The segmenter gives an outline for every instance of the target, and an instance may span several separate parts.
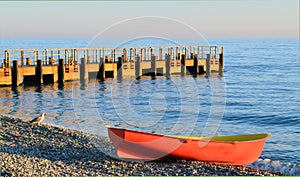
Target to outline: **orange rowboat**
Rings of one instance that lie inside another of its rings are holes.
[[[208,162],[220,163],[238,165],[247,165],[257,160],[261,153],[266,140],[271,135],[267,133],[261,134],[253,134],[233,136],[224,136],[202,137],[174,136],[155,134],[135,131],[131,130],[114,128],[108,128],[108,134],[116,149],[117,157],[125,159],[148,160],[156,160],[169,158],[176,159],[196,160]]]

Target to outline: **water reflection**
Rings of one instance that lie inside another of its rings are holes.
[[[18,100],[18,99],[20,95],[20,93],[18,89],[16,88],[18,87],[12,87],[12,98]],[[18,109],[20,104],[19,103],[18,101],[14,102],[13,103],[13,107],[12,105],[11,110],[12,114],[14,114],[18,113]]]
[[[164,77],[142,76],[139,80],[134,78],[119,80],[108,79],[106,80],[89,80],[85,82],[78,81],[52,84],[39,86],[23,86],[12,88],[8,87],[0,89],[1,99],[0,111],[4,114],[8,114],[28,120],[44,112],[48,113],[45,123],[48,123],[77,129],[79,124],[83,127],[87,127],[94,126],[96,121],[106,125],[142,127],[148,127],[150,132],[153,125],[158,129],[165,130],[171,130],[165,125],[174,126],[181,115],[193,113],[193,110],[189,110],[186,114],[182,109],[182,103],[189,104],[194,93],[198,93],[197,89],[193,91],[189,84],[190,81],[195,82],[196,78],[185,79],[184,77],[176,77],[176,80]],[[179,92],[185,92],[186,89],[188,92],[183,94]],[[186,100],[181,98],[186,96]],[[197,118],[199,116],[189,116]],[[197,102],[193,104],[199,105]]]
[[[16,87],[0,87],[0,101],[0,110],[1,114],[13,115],[22,119],[29,120],[43,112],[47,112],[47,118],[44,123],[48,123],[61,125],[66,114],[73,114],[69,111],[72,104],[66,97],[71,98],[72,94],[72,82],[67,82],[63,84],[53,84],[37,86],[28,86],[28,85]]]

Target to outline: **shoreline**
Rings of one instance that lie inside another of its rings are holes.
[[[79,131],[62,128],[45,124],[31,124],[27,121],[16,118],[11,118],[6,116],[0,115],[1,123],[1,166],[1,176],[16,176],[20,175],[29,176],[35,175],[42,176],[65,176],[69,175],[74,176],[139,176],[143,175],[150,176],[156,175],[163,176],[202,176],[206,175],[221,176],[279,176],[284,174],[279,173],[275,173],[258,169],[241,166],[224,165],[207,163],[197,161],[177,160],[151,161],[147,162],[133,161],[125,161],[113,158],[114,152],[114,148],[109,139]]]

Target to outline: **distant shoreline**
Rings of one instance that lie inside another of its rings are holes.
[[[40,176],[57,175],[64,176],[69,175],[73,176],[108,175],[110,176],[123,175],[160,175],[164,176],[168,175],[175,176],[191,175],[195,176],[204,175],[228,175],[241,176],[239,175],[277,176],[282,174],[278,173],[274,173],[257,169],[237,166],[210,164],[196,161],[173,160],[144,162],[122,161],[109,157],[114,154],[114,150],[108,139],[95,135],[88,134],[83,132],[53,126],[44,124],[31,124],[27,121],[0,115],[1,121],[1,155],[2,159],[1,164],[1,176],[14,176],[21,175],[29,176],[36,175]],[[106,153],[112,153],[107,156]]]

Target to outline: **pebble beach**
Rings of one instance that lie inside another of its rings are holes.
[[[151,176],[233,176],[279,176],[283,174],[240,166],[223,165],[217,164],[205,163],[197,161],[171,160],[143,162],[137,161],[123,161],[114,157],[114,148],[108,138],[90,134],[76,130],[72,130],[41,123],[39,124],[31,124],[27,121],[16,118],[1,115],[1,140],[1,176],[18,176],[22,175],[27,176]]]

